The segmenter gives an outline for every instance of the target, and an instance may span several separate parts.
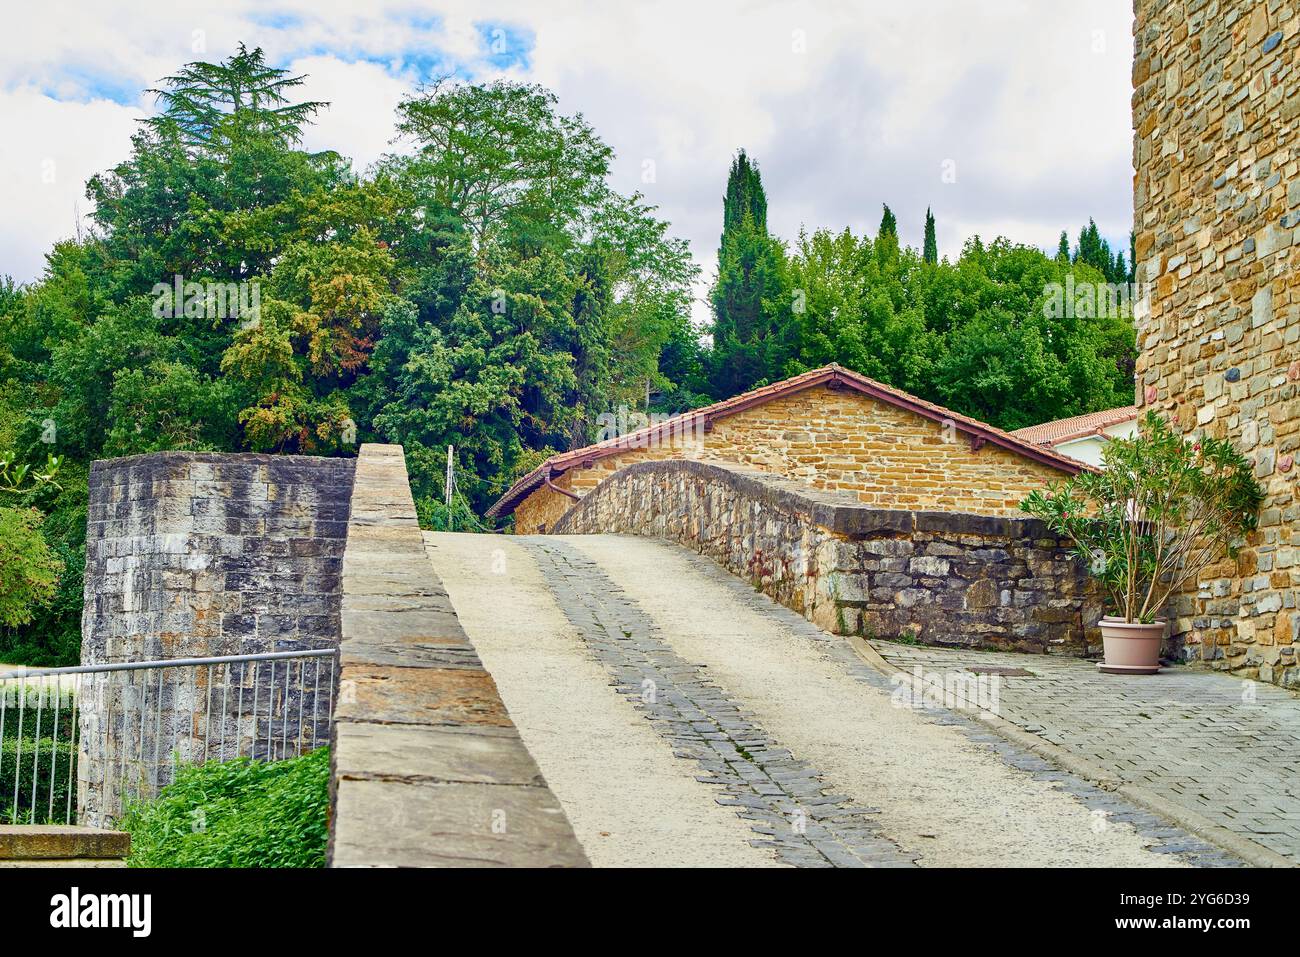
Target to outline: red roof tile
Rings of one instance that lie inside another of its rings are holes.
[[[1011,434],[1033,444],[1050,447],[1066,441],[1099,433],[1106,428],[1137,419],[1139,411],[1136,406],[1125,406],[1048,422],[1017,430]]]

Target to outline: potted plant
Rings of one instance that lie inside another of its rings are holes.
[[[1251,464],[1230,442],[1211,438],[1185,439],[1153,411],[1146,414],[1135,437],[1111,440],[1104,449],[1102,470],[1081,472],[1067,482],[1030,494],[1021,504],[1021,510],[1044,521],[1053,533],[1071,540],[1074,552],[1109,595],[1111,614],[1100,620],[1105,660],[1098,668],[1111,673],[1148,674],[1157,673],[1166,620],[1159,616],[1167,601],[1225,555],[1235,557],[1243,538],[1255,529],[1264,492],[1253,476]]]

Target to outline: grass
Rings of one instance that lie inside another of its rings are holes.
[[[129,806],[120,826],[132,834],[132,851],[127,863],[134,867],[224,868],[316,868],[325,866],[328,802],[329,748],[323,747],[298,758],[274,762],[257,762],[246,758],[181,767],[174,783],[164,788],[157,799]]]

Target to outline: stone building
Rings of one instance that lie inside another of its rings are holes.
[[[615,472],[633,463],[674,458],[731,462],[799,481],[817,490],[852,492],[861,503],[885,509],[957,512],[989,516],[1017,516],[1019,503],[1028,492],[1077,473],[1084,466],[1074,459],[897,390],[834,364],[596,444],[552,457],[517,482],[488,512],[499,518],[513,513],[517,533],[547,532],[586,493]]]
[[[1295,0],[1137,1],[1133,76],[1135,248],[1138,281],[1149,289],[1149,309],[1139,311],[1136,403],[1165,412],[1183,431],[1229,438],[1254,460],[1256,474],[1268,493],[1259,528],[1237,560],[1212,567],[1174,609],[1174,632],[1184,640],[1187,657],[1267,681],[1300,688],[1296,656],[1300,567],[1296,560],[1296,456],[1300,443],[1300,282],[1300,158],[1294,133],[1300,117],[1300,14]]]

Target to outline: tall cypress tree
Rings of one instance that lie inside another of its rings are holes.
[[[935,220],[930,209],[927,209],[924,231],[923,254],[923,261],[929,264],[936,265],[938,261],[937,241],[935,227]]]
[[[895,217],[888,205],[884,205],[884,209],[882,219],[879,230],[878,238],[887,234],[897,237],[897,222]]]
[[[1071,261],[1070,246],[1067,231],[1061,230],[1056,258],[1058,262],[1068,265]]]
[[[718,273],[711,295],[714,314],[713,345],[710,368],[710,388],[716,398],[726,398],[764,381],[776,381],[784,376],[786,364],[792,355],[792,324],[788,315],[789,291],[786,287],[785,255],[779,243],[768,234],[766,224],[767,202],[759,170],[742,149],[732,163],[724,197],[724,226],[718,253]]]
[[[729,174],[724,202],[724,217],[722,243],[726,242],[729,234],[733,234],[742,228],[744,218],[748,216],[756,228],[766,231],[767,223],[766,217],[767,205],[765,193],[757,167],[742,149],[733,161]]]

